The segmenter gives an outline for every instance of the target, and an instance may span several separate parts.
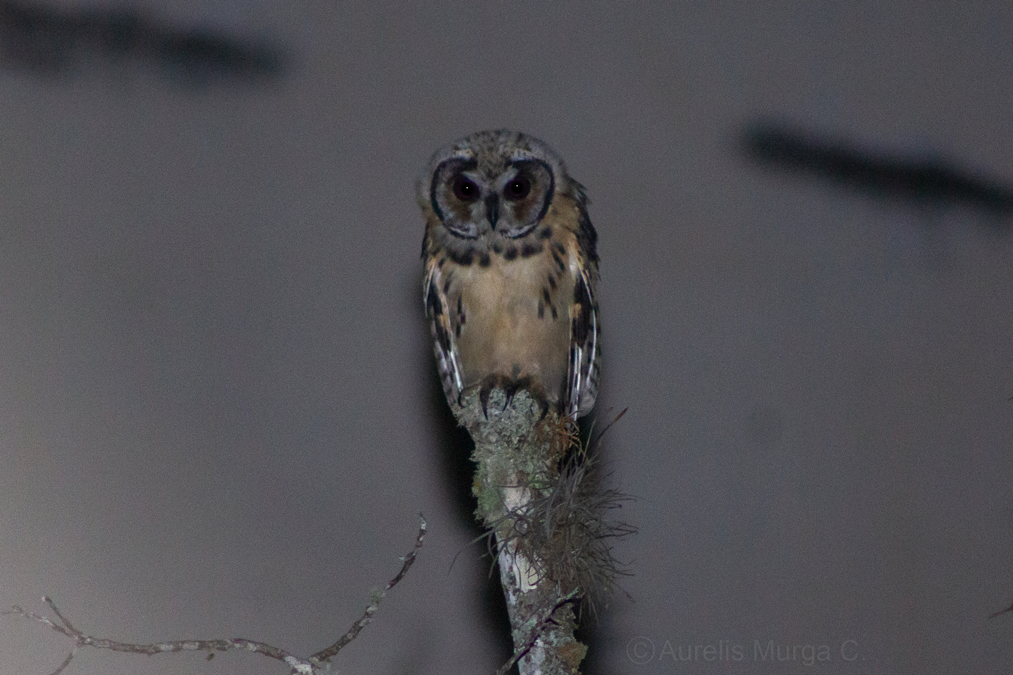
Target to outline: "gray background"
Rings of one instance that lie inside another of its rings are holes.
[[[369,592],[396,572],[424,511],[431,529],[419,561],[337,663],[342,673],[492,673],[501,659],[501,638],[482,610],[486,562],[459,510],[443,465],[419,286],[421,225],[413,183],[433,149],[468,132],[506,125],[548,140],[588,189],[599,242],[606,371],[599,412],[630,410],[608,435],[608,451],[618,484],[641,499],[622,514],[641,530],[619,550],[635,571],[600,626],[596,673],[1000,673],[1013,661],[1013,615],[986,620],[1013,599],[1013,242],[1009,224],[968,208],[915,206],[756,167],[736,149],[736,134],[757,115],[783,119],[913,157],[937,153],[997,177],[1013,178],[1013,4],[1006,2],[493,3],[183,2],[142,3],[167,21],[271,37],[295,58],[277,82],[186,87],[130,63],[86,58],[69,74],[49,78],[18,70],[0,74],[0,604],[42,609],[38,597],[49,594],[87,632],[128,641],[243,636],[308,653],[329,643],[362,612]],[[283,673],[282,665],[253,655],[139,657],[84,650],[67,673]],[[45,628],[7,617],[0,621],[0,673],[51,673],[70,646]],[[753,650],[760,644],[827,646],[831,662],[764,663]],[[675,662],[691,646],[741,646],[743,660]]]

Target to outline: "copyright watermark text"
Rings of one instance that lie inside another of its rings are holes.
[[[635,664],[662,663],[717,663],[752,662],[793,663],[809,667],[832,662],[855,662],[863,659],[859,642],[853,639],[844,639],[833,642],[794,643],[767,638],[740,641],[723,639],[701,644],[697,644],[672,640],[655,640],[642,636],[637,636],[628,641],[626,650],[628,659]]]

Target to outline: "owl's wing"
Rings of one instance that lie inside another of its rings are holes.
[[[454,333],[451,327],[447,298],[442,286],[440,270],[434,259],[427,262],[427,271],[423,287],[423,298],[430,323],[438,369],[446,396],[451,407],[458,404],[462,388],[461,368]]]
[[[568,370],[568,393],[565,413],[574,418],[586,415],[594,405],[597,394],[600,362],[598,315],[592,273],[582,264],[575,284],[574,301],[570,311],[571,323],[571,335]]]

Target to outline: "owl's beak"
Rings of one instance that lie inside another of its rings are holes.
[[[489,194],[485,200],[487,219],[492,229],[495,229],[498,219],[499,202],[497,194]]]

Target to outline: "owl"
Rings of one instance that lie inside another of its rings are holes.
[[[431,328],[439,371],[450,408],[460,407],[462,395],[477,387],[485,407],[491,388],[502,387],[510,398],[522,387],[547,409],[551,406],[560,414],[574,419],[590,412],[597,394],[600,360],[598,312],[595,294],[598,275],[597,234],[589,219],[584,187],[569,176],[562,160],[546,143],[517,131],[497,130],[474,133],[436,152],[417,184],[417,196],[427,224],[421,253],[425,264],[423,300]]]

